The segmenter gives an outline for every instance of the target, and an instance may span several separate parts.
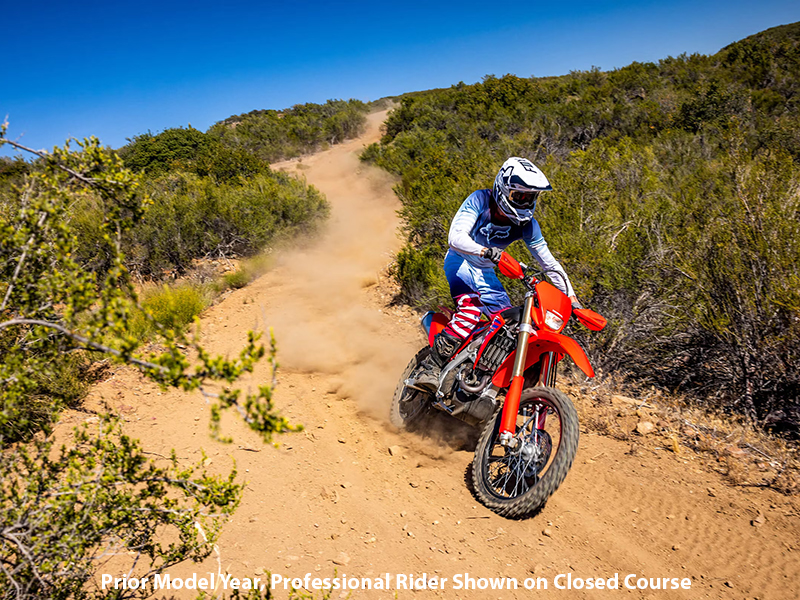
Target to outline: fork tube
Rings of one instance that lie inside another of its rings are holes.
[[[550,352],[549,363],[549,375],[547,383],[548,387],[555,387],[556,383],[558,364],[559,361],[555,352]]]
[[[555,387],[557,368],[556,354],[552,352],[543,353],[541,359],[541,367],[539,380],[536,386],[546,386]],[[539,417],[536,428],[542,431],[545,427],[547,413],[546,409]]]
[[[518,340],[510,387],[506,396],[502,412],[500,429],[501,439],[508,439],[515,433],[517,416],[521,394],[524,382],[523,374],[526,361],[529,337],[532,330],[532,319],[531,315],[532,311],[534,292],[530,291],[526,296],[519,331]]]
[[[554,352],[548,352],[542,354],[541,363],[540,376],[537,386],[552,386],[555,384],[556,366]]]

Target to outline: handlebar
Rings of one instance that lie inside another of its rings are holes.
[[[510,278],[517,279],[525,279],[525,274],[529,269],[528,265],[517,260],[505,251],[503,251],[498,265],[500,272]],[[606,319],[592,310],[573,306],[572,311],[572,315],[582,324],[591,330],[598,331],[604,328],[607,323]],[[532,276],[532,282],[526,282],[530,288],[535,284],[536,278]],[[557,271],[562,278],[565,275]]]

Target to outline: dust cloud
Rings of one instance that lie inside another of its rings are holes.
[[[407,338],[397,337],[393,321],[379,307],[366,305],[364,287],[373,284],[400,246],[397,230],[399,222],[396,212],[399,206],[393,192],[391,178],[379,169],[361,164],[357,157],[364,144],[377,139],[379,126],[386,113],[375,113],[370,117],[370,129],[365,137],[298,161],[289,161],[272,166],[303,176],[325,194],[331,206],[331,217],[318,237],[281,254],[273,274],[278,276],[282,284],[269,299],[269,325],[273,326],[278,343],[280,364],[289,369],[338,375],[341,382],[336,393],[357,400],[361,408],[371,414],[385,416],[398,378],[414,351]]]

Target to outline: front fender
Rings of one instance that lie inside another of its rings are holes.
[[[535,336],[530,336],[524,370],[537,363],[543,353],[554,352],[562,356],[568,354],[575,364],[589,377],[594,377],[595,374],[588,358],[579,344],[571,338],[560,334],[538,330]],[[506,387],[510,384],[516,352],[514,350],[504,361],[495,373],[492,379],[492,383],[500,388]]]

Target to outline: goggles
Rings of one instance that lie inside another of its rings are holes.
[[[513,190],[509,192],[509,203],[516,208],[523,209],[531,209],[535,206],[541,191],[519,191]]]

